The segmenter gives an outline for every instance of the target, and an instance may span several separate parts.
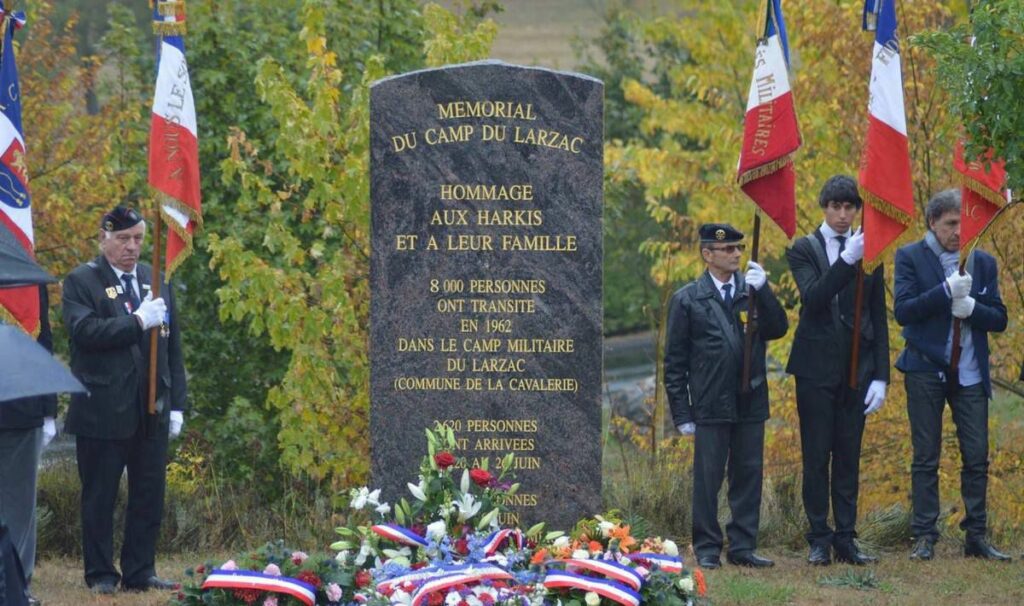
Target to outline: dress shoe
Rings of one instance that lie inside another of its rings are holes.
[[[154,575],[150,577],[140,584],[130,583],[124,583],[124,589],[131,591],[146,591],[151,589],[158,590],[176,590],[180,588],[180,584],[169,580],[162,579]]]
[[[845,541],[834,544],[834,549],[835,559],[837,563],[842,563],[860,566],[877,563],[878,558],[865,553],[852,541]]]
[[[831,564],[831,559],[829,547],[828,545],[816,544],[811,546],[807,560],[810,565],[823,566],[827,566]]]
[[[934,548],[935,540],[929,537],[921,537],[917,539],[915,544],[909,557],[912,560],[924,561],[931,560],[934,556]]]
[[[964,551],[965,557],[972,557],[990,560],[1008,562],[1012,560],[1011,556],[1001,552],[994,547],[983,537],[979,538],[970,538],[965,542]]]
[[[757,568],[766,568],[774,566],[774,562],[769,559],[761,557],[751,552],[750,553],[739,555],[728,554],[728,559],[729,563],[738,566]]]
[[[42,602],[36,597],[29,592],[27,595],[27,602],[28,606],[42,606]]]
[[[90,590],[95,594],[108,595],[112,595],[116,593],[117,589],[116,583],[105,581],[99,581],[90,586]]]
[[[699,556],[697,562],[699,567],[707,570],[720,568],[721,565],[719,556]]]

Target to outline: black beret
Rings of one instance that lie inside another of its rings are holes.
[[[699,235],[702,243],[716,243],[714,242],[729,243],[738,242],[744,238],[744,234],[728,224],[716,223],[702,224],[699,229]]]
[[[134,209],[119,205],[103,216],[101,226],[103,230],[110,232],[121,231],[133,227],[143,220],[142,216]]]

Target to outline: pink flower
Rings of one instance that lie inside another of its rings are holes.
[[[291,556],[292,562],[296,565],[300,565],[308,559],[308,555],[301,551],[294,551]]]
[[[238,566],[234,560],[229,560],[219,567],[223,570],[237,570]]]
[[[263,602],[263,606],[278,606],[278,600],[276,594],[269,594]]]
[[[328,583],[326,590],[326,595],[329,601],[336,602],[340,601],[343,595],[343,592],[339,585],[335,583]]]
[[[269,575],[274,576],[281,576],[281,570],[276,564],[271,563],[266,566],[262,573]],[[275,600],[275,606],[276,606],[276,598]]]

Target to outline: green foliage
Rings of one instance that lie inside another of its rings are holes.
[[[940,83],[950,92],[950,105],[968,133],[968,157],[984,157],[985,150],[994,149],[997,156],[1006,159],[1009,189],[1020,190],[1024,185],[1024,71],[1024,0],[988,0],[974,3],[970,23],[923,33],[913,37],[911,42],[928,50],[936,58]],[[973,35],[974,45],[968,42]]]
[[[818,579],[818,584],[823,586],[832,587],[842,587],[865,591],[879,589],[883,586],[873,570],[857,570],[853,568],[848,568],[842,573],[831,575],[827,575]]]
[[[709,588],[718,602],[741,606],[759,606],[788,604],[792,602],[796,592],[795,588],[787,584],[781,584],[770,582],[761,578],[749,576],[732,576],[723,579],[718,583]]]
[[[368,326],[369,188],[368,161],[369,85],[408,57],[407,48],[394,45],[377,46],[346,31],[341,42],[328,36],[339,15],[334,3],[304,2],[299,32],[304,60],[299,66],[277,57],[265,57],[256,63],[256,94],[266,113],[257,139],[249,134],[246,123],[228,133],[228,155],[220,163],[222,188],[234,192],[232,229],[208,229],[207,248],[223,285],[218,291],[221,319],[245,323],[252,338],[266,339],[271,346],[287,356],[287,371],[268,391],[267,402],[280,422],[279,442],[282,463],[293,473],[326,482],[332,490],[364,481],[368,472]],[[425,44],[429,61],[469,60],[484,56],[494,33],[494,25],[471,14],[460,19],[430,4],[424,8],[424,23],[433,34]],[[357,25],[388,18],[362,6],[344,18]],[[411,9],[398,15],[415,16]]]

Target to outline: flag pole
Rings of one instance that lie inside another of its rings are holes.
[[[743,362],[741,387],[740,394],[747,395],[751,393],[751,386],[753,336],[757,329],[758,314],[756,303],[756,289],[751,289],[748,285],[748,318],[744,338]],[[755,213],[752,240],[751,261],[757,263],[759,246],[761,222],[760,213],[758,209]]]
[[[950,381],[951,389],[957,389],[959,385],[958,380],[959,363],[961,355],[961,345],[962,319],[954,317],[953,324],[952,345],[950,361]],[[976,249],[982,237],[1004,212],[1020,203],[1020,200],[1009,202],[998,210],[990,219],[974,239],[966,255],[960,260],[958,273],[962,276],[966,274],[966,267],[967,261]]]
[[[161,264],[161,236],[162,226],[159,198],[156,205],[156,214],[154,222],[153,254],[151,284],[151,291],[153,299],[159,298],[162,279],[160,268]],[[156,393],[158,358],[158,348],[160,329],[153,328],[150,335],[149,380],[147,411],[149,415],[156,415]],[[160,320],[162,327],[163,319]]]
[[[858,387],[858,368],[860,345],[860,328],[862,316],[862,310],[864,294],[864,279],[865,272],[863,271],[862,262],[858,261],[856,266],[857,272],[857,276],[855,296],[855,304],[851,345],[851,357],[849,369],[848,385],[851,391],[856,392]]]

